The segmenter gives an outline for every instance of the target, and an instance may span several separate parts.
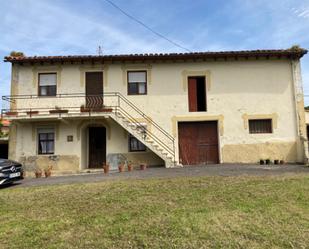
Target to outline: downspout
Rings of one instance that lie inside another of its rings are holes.
[[[296,118],[297,134],[299,138],[299,142],[297,148],[297,156],[299,160],[299,152],[302,151],[302,161],[304,164],[308,164],[309,159],[308,142],[306,132],[305,112],[304,105],[304,101],[302,81],[300,61],[299,59],[292,59],[291,61],[292,77],[294,94],[295,114]]]

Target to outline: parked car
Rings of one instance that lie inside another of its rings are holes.
[[[21,164],[15,161],[10,160],[6,159],[0,159],[0,185],[2,185],[14,182],[15,181],[22,180],[24,175],[23,172],[23,168]]]

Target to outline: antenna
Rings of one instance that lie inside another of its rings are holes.
[[[97,49],[97,52],[99,56],[103,55],[102,47],[99,45]]]

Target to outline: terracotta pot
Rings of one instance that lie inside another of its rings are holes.
[[[128,170],[129,172],[133,170],[133,165],[132,164],[128,164]]]
[[[44,174],[46,178],[51,176],[51,170],[46,170],[45,169]]]
[[[17,116],[18,114],[18,112],[11,111],[3,113],[8,116]]]
[[[57,114],[68,113],[68,110],[54,109],[56,110],[50,110],[49,113],[52,114]]]
[[[32,116],[30,115],[35,115],[39,113],[39,111],[28,111],[26,112],[28,116],[29,115]]]
[[[42,171],[35,171],[35,177],[37,178],[41,178],[42,176]]]
[[[118,169],[120,173],[123,172],[124,172],[124,164],[120,164],[119,166],[118,164]]]
[[[109,164],[104,164],[106,165],[103,165],[104,174],[108,174],[110,169],[110,168]]]
[[[83,112],[90,112],[90,109],[85,107],[80,107],[80,111]]]
[[[112,109],[110,108],[93,108],[92,111],[95,112],[112,112]]]
[[[140,170],[145,170],[147,165],[145,164],[140,164]]]

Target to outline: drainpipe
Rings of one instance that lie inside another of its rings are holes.
[[[294,95],[295,113],[296,116],[297,134],[299,137],[299,141],[297,147],[297,155],[299,159],[299,154],[300,150],[302,152],[303,162],[304,164],[308,164],[309,158],[308,143],[306,131],[306,127],[305,114],[304,104],[303,87],[302,82],[301,69],[300,60],[298,59],[292,59],[291,61],[292,75]]]

